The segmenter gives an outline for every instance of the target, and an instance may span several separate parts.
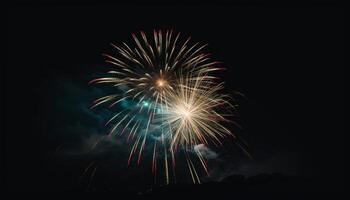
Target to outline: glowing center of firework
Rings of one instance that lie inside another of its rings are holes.
[[[166,85],[166,81],[162,79],[159,79],[159,81],[158,79],[156,83],[158,87],[164,87]]]
[[[179,107],[178,105],[177,112],[183,119],[188,119],[190,118],[192,113],[191,112],[191,111],[188,106],[182,105],[180,105]]]

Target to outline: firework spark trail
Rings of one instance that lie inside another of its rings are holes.
[[[216,145],[221,144],[221,140],[232,133],[221,124],[227,122],[226,113],[220,113],[220,108],[232,105],[226,100],[226,96],[219,93],[223,86],[215,83],[216,77],[209,75],[211,72],[224,69],[218,66],[219,62],[211,61],[208,53],[203,52],[206,45],[201,45],[197,43],[190,45],[190,37],[181,43],[180,33],[175,34],[171,31],[153,31],[153,37],[148,38],[143,31],[138,38],[136,34],[132,34],[134,45],[123,43],[119,45],[111,44],[117,51],[116,55],[103,54],[106,62],[112,64],[114,69],[107,72],[108,76],[94,79],[89,83],[108,84],[117,89],[115,93],[100,98],[94,101],[91,108],[106,104],[110,108],[127,101],[135,103],[112,116],[106,123],[106,126],[112,124],[109,135],[117,135],[116,131],[123,127],[119,135],[128,132],[126,141],[133,140],[128,160],[129,166],[134,154],[138,153],[137,164],[140,164],[142,153],[148,141],[150,125],[155,124],[159,126],[161,131],[159,137],[164,153],[164,163],[166,183],[170,182],[168,154],[171,158],[172,168],[175,176],[175,154],[180,146],[184,152],[191,176],[194,183],[201,183],[193,162],[188,154],[195,145],[212,143]],[[153,143],[152,173],[156,174],[157,164],[157,138]],[[206,160],[200,152],[195,152],[206,173],[209,175]]]

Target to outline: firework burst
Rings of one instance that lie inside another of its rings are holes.
[[[221,94],[220,91],[224,86],[221,84],[212,85],[214,83],[206,81],[206,75],[200,74],[196,77],[191,74],[187,75],[178,79],[177,87],[166,96],[164,105],[162,105],[162,111],[156,115],[155,121],[160,121],[164,135],[169,139],[169,147],[172,159],[179,148],[187,156],[185,156],[193,182],[195,183],[200,181],[197,171],[188,153],[193,151],[197,156],[205,172],[209,175],[206,158],[201,153],[194,148],[199,145],[203,145],[207,146],[211,144],[219,146],[224,138],[229,137],[235,137],[235,135],[222,124],[231,121],[226,118],[233,115],[229,111],[235,108],[229,101],[231,99],[229,96]],[[173,160],[173,165],[175,164],[175,160]]]
[[[179,40],[180,32],[174,36],[173,31],[167,31],[164,33],[161,31],[153,31],[153,37],[150,41],[144,32],[140,32],[141,38],[138,38],[135,34],[131,34],[135,44],[131,46],[125,43],[118,45],[111,44],[117,51],[116,55],[103,54],[106,58],[106,62],[115,66],[115,69],[108,72],[109,76],[95,79],[89,83],[107,83],[111,84],[115,87],[124,87],[129,89],[125,93],[118,95],[112,95],[103,97],[95,101],[92,108],[104,103],[114,101],[113,105],[127,98],[138,99],[140,103],[145,100],[151,100],[154,105],[162,101],[164,94],[172,90],[177,78],[190,71],[193,75],[202,74],[205,72],[220,70],[221,68],[216,67],[219,63],[214,61],[210,61],[209,54],[202,52],[206,45],[201,45],[198,43],[191,45],[189,44],[190,38],[181,43]],[[206,76],[206,79],[209,81],[215,77]]]
[[[90,83],[108,84],[117,89],[115,93],[100,98],[93,102],[92,108],[106,103],[111,107],[126,101],[133,102],[133,105],[126,108],[115,114],[107,121],[106,126],[111,124],[110,135],[127,133],[127,140],[133,141],[128,162],[129,165],[134,155],[138,153],[137,163],[140,163],[142,152],[146,145],[146,141],[150,134],[150,126],[155,125],[159,128],[157,137],[153,135],[153,150],[152,171],[156,173],[159,148],[163,150],[166,181],[169,184],[169,166],[171,161],[174,170],[175,166],[175,154],[180,147],[185,153],[188,166],[193,182],[200,182],[198,175],[189,154],[195,145],[212,143],[216,145],[220,144],[223,138],[234,135],[221,123],[229,121],[225,118],[229,115],[221,112],[228,107],[232,107],[228,100],[227,96],[219,93],[223,86],[214,82],[215,77],[209,74],[214,71],[221,70],[217,62],[211,60],[208,53],[204,53],[205,46],[198,43],[190,45],[190,37],[182,42],[179,33],[175,34],[171,31],[154,31],[152,37],[147,37],[145,33],[141,32],[138,38],[134,33],[132,36],[134,43],[130,45],[123,43],[119,45],[111,44],[116,50],[116,54],[111,55],[105,54],[106,62],[112,64],[114,69],[108,72],[107,76],[92,80]],[[206,161],[199,151],[195,151],[204,169],[208,173]],[[161,148],[156,144],[161,142]]]
[[[194,78],[183,77],[179,78],[177,89],[167,95],[165,110],[161,114],[161,120],[165,125],[169,125],[169,130],[168,134],[172,135],[171,148],[177,149],[178,145],[185,146],[194,146],[200,144],[204,144],[208,145],[208,141],[209,141],[217,145],[221,143],[222,138],[229,136],[234,136],[228,129],[223,126],[221,122],[230,122],[225,118],[232,115],[228,113],[227,108],[234,108],[229,102],[229,97],[218,92],[223,88],[222,84],[213,85],[212,83],[209,83],[204,80],[205,76],[199,76],[195,81],[189,81]]]

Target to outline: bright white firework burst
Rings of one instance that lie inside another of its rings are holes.
[[[219,62],[211,61],[208,53],[204,53],[205,46],[198,43],[190,45],[190,37],[183,42],[180,41],[180,33],[175,34],[171,31],[153,31],[153,37],[148,38],[144,32],[140,33],[141,38],[132,33],[134,44],[130,45],[123,43],[119,45],[111,44],[118,52],[113,55],[103,54],[106,58],[106,62],[111,63],[115,68],[108,72],[108,76],[95,79],[89,83],[105,83],[122,90],[117,93],[105,96],[95,100],[91,108],[107,103],[111,107],[126,101],[134,102],[133,106],[124,109],[114,115],[105,125],[112,124],[109,135],[128,133],[127,140],[134,140],[128,161],[129,165],[134,154],[138,153],[138,164],[150,133],[149,126],[156,123],[159,127],[160,136],[150,144],[154,146],[152,166],[152,171],[156,173],[157,163],[157,141],[163,145],[166,182],[169,183],[169,172],[168,155],[170,155],[173,168],[175,167],[175,154],[179,148],[184,151],[191,176],[194,183],[201,182],[189,154],[196,145],[209,143],[218,144],[227,136],[234,136],[221,122],[228,122],[226,118],[229,114],[226,107],[234,108],[229,102],[227,96],[219,93],[223,86],[214,82],[215,77],[208,74],[224,68],[218,67]],[[195,151],[204,169],[208,173],[206,161],[199,151]],[[140,115],[147,116],[145,121]]]

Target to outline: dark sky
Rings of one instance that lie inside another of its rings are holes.
[[[100,126],[102,114],[85,109],[101,91],[86,84],[92,77],[106,70],[101,53],[113,51],[109,43],[130,40],[130,34],[142,30],[149,32],[155,29],[174,29],[198,42],[209,43],[209,50],[215,59],[223,62],[228,69],[220,74],[228,92],[240,91],[247,98],[238,98],[240,116],[237,120],[244,127],[238,134],[248,142],[252,160],[244,156],[235,146],[223,155],[225,161],[213,167],[213,173],[220,177],[232,174],[251,175],[276,172],[288,175],[317,177],[326,176],[329,181],[341,181],[344,174],[344,10],[336,6],[318,5],[303,5],[291,6],[267,4],[232,4],[174,5],[89,4],[85,5],[64,3],[13,5],[7,9],[7,66],[2,71],[2,140],[2,152],[4,163],[4,177],[9,190],[70,190],[77,187],[86,187],[88,180],[77,181],[88,164],[94,161],[105,169],[96,178],[95,187],[107,187],[114,191],[116,185],[123,184],[147,185],[152,177],[146,172],[146,167],[126,169],[122,157],[114,157],[113,151],[124,151],[108,144],[98,153],[88,153],[84,144],[104,133]]]

